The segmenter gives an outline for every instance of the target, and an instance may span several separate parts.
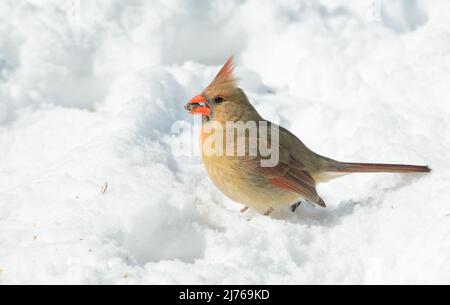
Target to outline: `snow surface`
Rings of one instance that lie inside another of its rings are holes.
[[[270,284],[360,283],[450,283],[450,163],[447,156],[450,149],[450,1],[374,0],[283,1],[255,0],[66,1],[31,1],[3,0],[0,5],[0,283],[180,284],[259,283]],[[198,136],[187,133],[173,133],[174,121],[194,122],[182,107],[186,101],[204,87],[230,54],[235,54],[240,83],[264,117],[283,124],[317,152],[341,160],[368,162],[372,161],[428,164],[434,169],[430,175],[371,174],[347,176],[318,188],[329,208],[319,209],[304,205],[284,219],[273,219],[252,213],[240,214],[239,207],[221,194],[208,179],[199,157],[174,151],[174,145]],[[108,187],[103,195],[101,191],[107,181]]]

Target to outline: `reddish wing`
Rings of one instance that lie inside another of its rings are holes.
[[[308,173],[305,169],[302,163],[294,159],[289,154],[287,160],[281,160],[276,167],[260,167],[260,172],[273,184],[281,188],[294,192],[320,206],[325,207],[325,203],[317,194],[315,181]]]

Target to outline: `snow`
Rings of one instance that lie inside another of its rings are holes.
[[[30,1],[5,0],[0,5],[0,284],[22,283],[119,284],[205,284],[450,283],[450,165],[447,158],[450,147],[450,108],[447,89],[450,82],[450,5],[449,1],[309,0],[125,1]],[[209,181],[198,154],[173,148],[183,142],[196,146],[197,135],[192,132],[174,132],[174,126],[190,126],[195,122],[182,106],[208,83],[230,54],[235,55],[240,83],[260,112],[268,119],[283,124],[317,152],[341,160],[368,162],[372,161],[427,164],[434,170],[429,175],[368,174],[348,176],[318,187],[329,208],[323,210],[302,204],[295,214],[287,213],[281,220],[239,211],[241,207],[225,197]],[[100,189],[107,183],[104,195]]]

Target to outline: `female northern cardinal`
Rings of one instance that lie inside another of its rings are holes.
[[[204,146],[202,150],[202,157],[208,173],[215,185],[230,198],[246,206],[242,211],[250,207],[267,216],[279,206],[291,203],[293,212],[298,205],[299,199],[305,199],[325,208],[325,203],[316,190],[316,184],[350,173],[375,172],[407,173],[422,172],[430,172],[430,168],[426,166],[409,165],[341,162],[316,154],[305,146],[297,137],[287,130],[263,119],[251,104],[243,91],[237,87],[233,73],[234,65],[231,56],[211,83],[201,94],[191,99],[185,107],[192,114],[202,114],[202,144],[211,139],[211,135],[215,139],[225,139],[226,144],[220,147],[222,153],[208,153]],[[268,167],[262,165],[262,161],[268,159],[258,151],[252,154],[250,144],[254,137],[259,141],[263,138],[271,140],[276,138],[279,142],[271,145],[277,145],[278,159],[276,163]],[[216,134],[227,129],[227,122],[240,122],[247,123],[255,122],[256,135],[246,131],[237,136],[233,131],[231,141],[227,141],[225,134]],[[223,154],[223,148],[240,146],[244,145],[243,154],[237,154],[234,147],[232,153]],[[268,126],[277,128],[275,134],[272,128],[262,131],[260,123],[264,123]],[[217,152],[218,142],[211,146]]]

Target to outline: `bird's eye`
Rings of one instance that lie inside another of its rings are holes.
[[[215,96],[214,98],[214,102],[218,104],[223,102],[224,101],[223,97],[219,96]]]

